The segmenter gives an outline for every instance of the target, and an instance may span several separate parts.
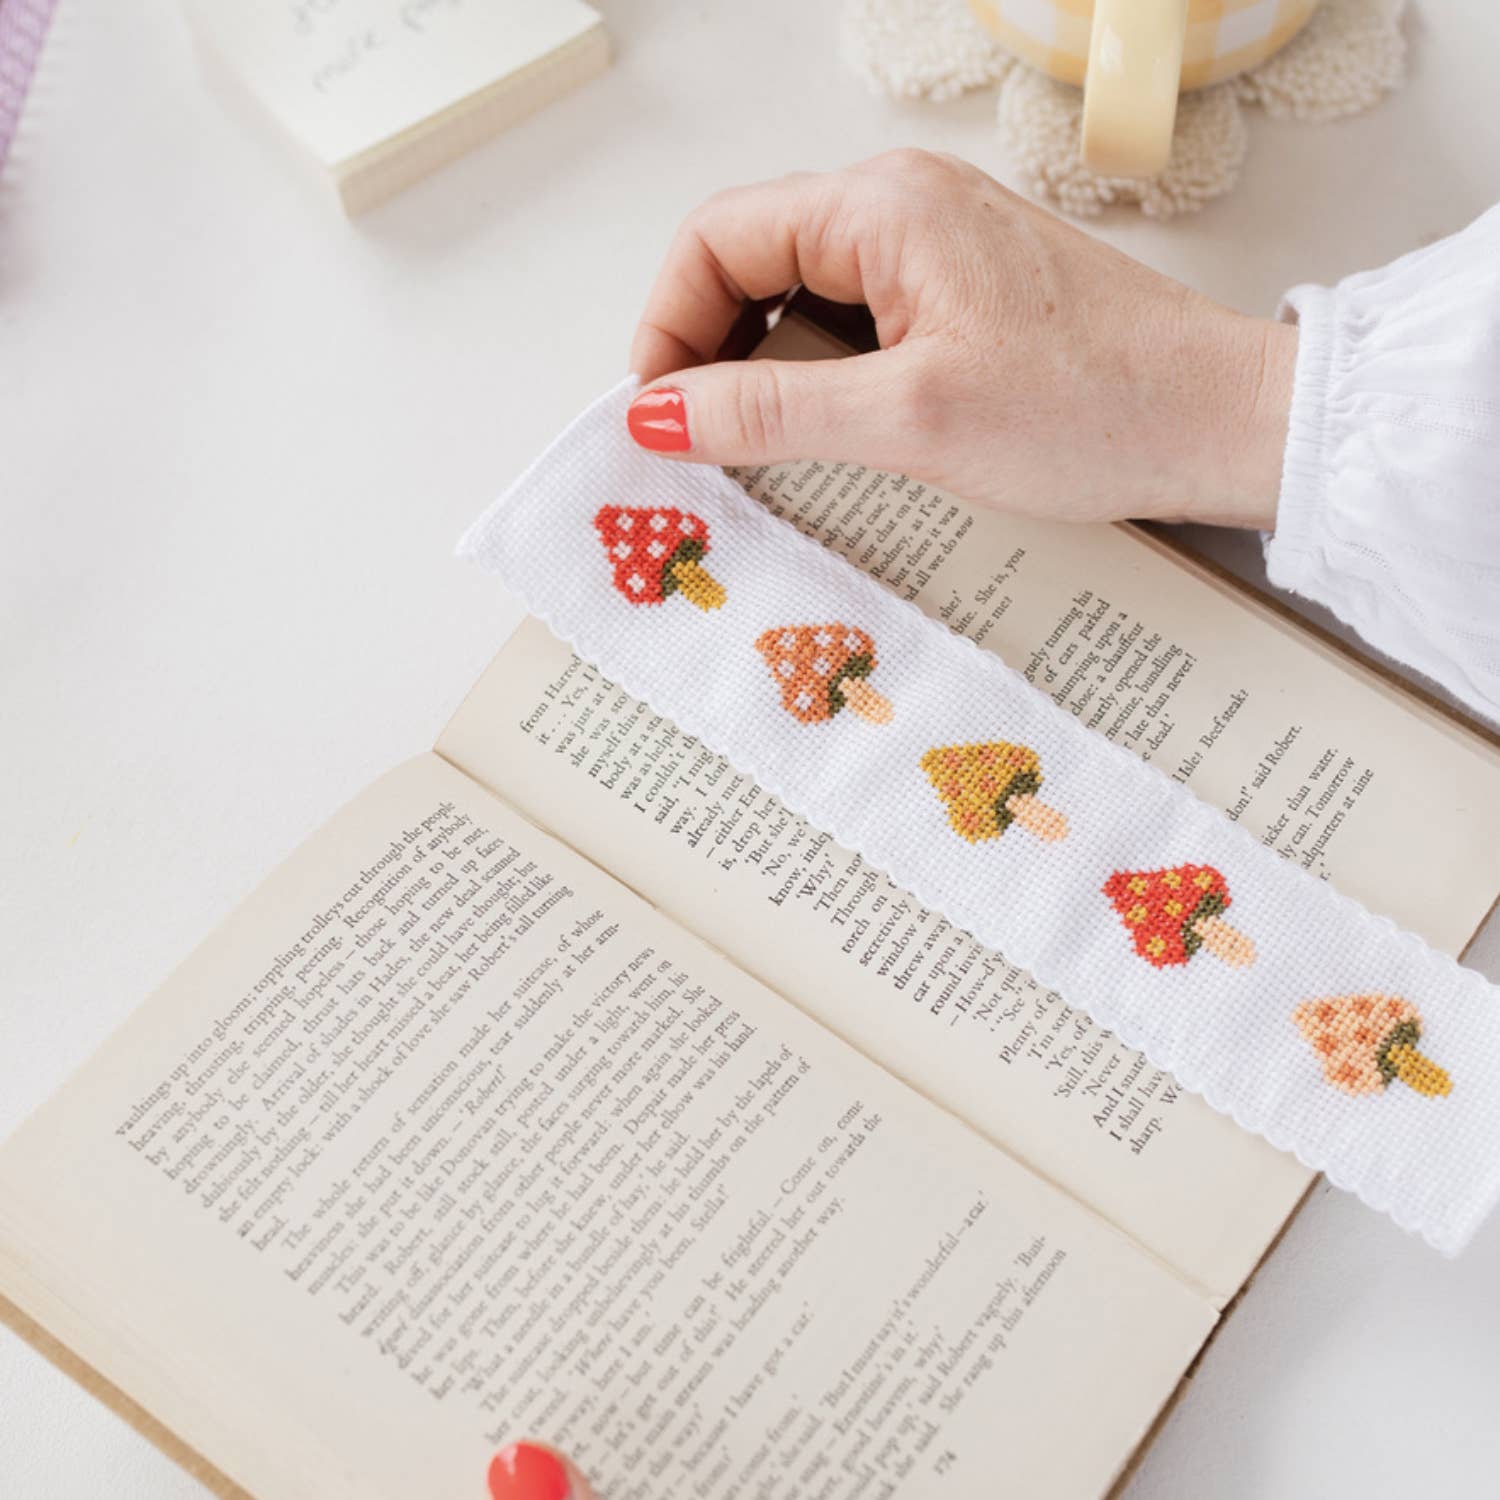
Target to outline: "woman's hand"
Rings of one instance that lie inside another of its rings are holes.
[[[952,157],[900,150],[836,174],[795,176],[717,195],[685,220],[670,249],[633,340],[632,367],[649,386],[631,407],[630,429],[638,442],[670,457],[723,464],[751,464],[814,457],[900,471],[983,504],[1060,519],[1176,518],[1269,528],[1274,521],[1296,349],[1294,328],[1234,313],[1076,230]],[[709,363],[747,301],[772,297],[800,284],[836,302],[867,302],[876,319],[881,351],[840,361]]]

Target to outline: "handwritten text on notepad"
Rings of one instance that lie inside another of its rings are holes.
[[[279,0],[184,0],[196,27],[285,127],[334,170],[390,142],[440,114],[549,57],[599,28],[599,15],[580,0]]]

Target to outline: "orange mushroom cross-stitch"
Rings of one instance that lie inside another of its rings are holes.
[[[764,631],[754,642],[780,690],[784,709],[808,725],[829,720],[846,706],[871,724],[887,724],[893,716],[892,704],[870,685],[868,678],[878,664],[873,639],[865,630],[837,623],[778,627]]]
[[[1069,828],[1064,814],[1038,801],[1035,795],[1042,783],[1039,756],[1026,746],[999,741],[930,748],[919,763],[947,808],[951,828],[970,843],[999,838],[1015,822],[1037,837],[1051,842],[1065,837]]]
[[[616,590],[632,604],[655,605],[677,592],[702,611],[720,608],[727,597],[724,589],[703,566],[701,560],[711,547],[708,525],[698,516],[672,507],[631,508],[606,505],[597,512],[593,522],[612,565]]]
[[[1433,1097],[1447,1096],[1453,1087],[1447,1072],[1416,1049],[1421,1036],[1421,1017],[1415,1006],[1402,997],[1378,994],[1357,994],[1310,1000],[1297,1006],[1291,1017],[1322,1062],[1325,1081],[1353,1097],[1381,1092],[1397,1078],[1422,1095]]]
[[[1176,867],[1144,871],[1124,871],[1113,873],[1103,888],[1131,935],[1137,953],[1159,969],[1187,963],[1202,949],[1230,965],[1245,966],[1254,962],[1256,951],[1252,940],[1227,923],[1220,914],[1232,903],[1226,880],[1218,870],[1208,865],[1184,864]]]

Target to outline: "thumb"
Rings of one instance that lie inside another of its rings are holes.
[[[662,456],[723,465],[772,463],[814,457],[834,461],[854,461],[880,468],[906,469],[918,456],[921,426],[913,420],[915,355],[898,348],[858,356],[811,361],[757,360],[711,364],[665,376],[636,397],[628,411],[629,432],[638,445]]]
[[[497,1452],[491,1461],[488,1472],[488,1487],[491,1500],[597,1500],[594,1490],[572,1462],[551,1448],[528,1442],[512,1443]]]

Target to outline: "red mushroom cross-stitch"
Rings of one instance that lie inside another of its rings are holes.
[[[1221,913],[1232,903],[1227,883],[1219,870],[1207,865],[1185,864],[1167,869],[1115,872],[1103,888],[1131,935],[1137,953],[1158,968],[1187,964],[1201,948],[1230,965],[1245,966],[1254,962],[1256,951],[1253,941],[1223,920]]]
[[[1014,822],[1046,842],[1063,839],[1069,830],[1065,815],[1036,799],[1042,780],[1037,753],[1023,745],[997,741],[929,749],[919,763],[948,810],[950,827],[970,843],[1000,838]]]
[[[1306,1001],[1295,1008],[1292,1018],[1322,1062],[1325,1081],[1353,1097],[1381,1092],[1397,1078],[1419,1093],[1432,1098],[1449,1095],[1452,1085],[1447,1072],[1416,1049],[1421,1036],[1421,1018],[1415,1006],[1401,997],[1382,994],[1357,994]]]
[[[614,587],[631,604],[655,605],[677,592],[702,611],[718,609],[726,599],[725,590],[702,565],[701,559],[712,548],[707,524],[697,515],[670,507],[633,508],[606,505],[597,512],[593,522],[614,570]]]
[[[778,627],[765,631],[754,641],[782,695],[783,706],[795,717],[808,725],[829,720],[845,706],[872,724],[887,724],[893,716],[893,707],[867,680],[878,664],[873,639],[866,631],[839,623]]]

